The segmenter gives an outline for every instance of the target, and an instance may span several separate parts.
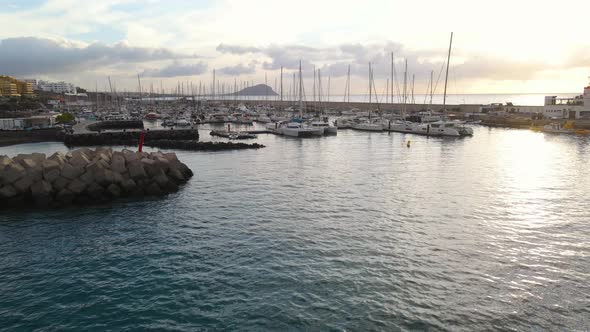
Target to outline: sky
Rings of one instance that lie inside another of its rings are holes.
[[[88,1],[72,0],[0,0],[0,73],[18,77],[70,82],[87,89],[106,90],[109,76],[117,90],[138,91],[138,74],[144,87],[172,89],[180,83],[208,86],[213,82],[213,70],[221,83],[241,86],[242,82],[267,83],[274,87],[280,76],[280,67],[284,68],[284,90],[286,94],[301,60],[307,91],[312,89],[314,68],[319,69],[325,94],[329,77],[331,95],[344,94],[348,65],[351,69],[351,94],[368,94],[369,62],[373,68],[376,92],[386,92],[387,79],[391,77],[391,57],[393,52],[395,92],[402,89],[405,63],[408,63],[408,81],[414,80],[415,94],[427,92],[432,71],[437,93],[442,93],[444,66],[449,45],[450,32],[454,32],[449,77],[449,94],[483,93],[580,93],[590,77],[590,41],[587,20],[590,15],[590,2],[565,0],[559,2],[520,0],[479,1],[473,0],[420,1],[376,0],[355,1],[315,0],[282,1],[278,0],[111,0]]]

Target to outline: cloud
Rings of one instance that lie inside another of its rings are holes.
[[[399,43],[391,42],[363,44],[359,43],[322,47],[311,47],[300,45],[281,45],[273,44],[266,47],[254,47],[222,44],[216,49],[237,55],[244,55],[248,53],[258,54],[267,57],[261,67],[266,70],[276,70],[282,68],[296,70],[301,60],[306,77],[314,66],[322,71],[322,76],[341,77],[346,76],[349,69],[352,76],[368,78],[368,64],[372,64],[375,79],[385,79],[391,77],[391,57],[393,52],[396,76],[396,80],[402,81],[406,60],[408,64],[408,74],[410,78],[414,72],[423,80],[429,78],[431,70],[435,72],[435,78],[439,76],[446,60],[446,51],[442,49],[423,49],[419,50],[409,49]],[[458,54],[451,59],[454,72],[458,74],[458,79],[528,80],[535,77],[538,72],[550,68],[548,64],[541,62],[525,62],[486,55],[472,54]],[[590,59],[584,52],[579,52],[578,59],[581,64]]]
[[[566,62],[566,67],[571,68],[590,67],[590,46],[583,47],[577,47],[569,56]]]
[[[256,66],[254,62],[251,63],[247,65],[241,64],[239,64],[234,66],[230,66],[224,67],[216,71],[221,75],[232,76],[238,76],[248,74],[252,74],[256,73]]]
[[[207,71],[207,63],[201,62],[194,64],[184,64],[177,61],[171,64],[160,69],[148,69],[143,72],[142,75],[148,77],[169,77],[190,76],[201,75]]]
[[[0,67],[5,74],[16,76],[21,76],[70,73],[72,72],[94,70],[101,67],[105,67],[125,63],[141,63],[145,62],[189,58],[195,58],[195,55],[184,55],[165,48],[130,47],[126,42],[121,42],[111,45],[100,43],[82,44],[73,41],[30,37],[4,39],[0,41]]]
[[[221,53],[225,53],[241,55],[249,53],[257,53],[261,51],[259,48],[255,47],[246,47],[235,45],[233,45],[219,44],[216,49],[217,51]]]

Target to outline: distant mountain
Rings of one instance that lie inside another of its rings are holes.
[[[225,94],[228,96],[232,96],[236,95],[241,96],[275,96],[279,95],[269,86],[264,84],[259,84],[254,86],[248,87],[237,92],[238,93]]]

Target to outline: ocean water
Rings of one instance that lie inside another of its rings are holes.
[[[546,135],[529,131],[476,127],[473,138],[455,139],[428,138],[394,133],[371,133],[341,130],[338,136],[301,140],[261,134],[257,140],[268,147],[259,150],[210,152],[177,152],[196,174],[179,192],[162,199],[117,202],[106,205],[58,210],[1,211],[0,224],[0,331],[194,331],[239,330],[387,331],[410,330],[473,331],[489,330],[524,331],[587,331],[590,327],[590,218],[588,207],[590,138]],[[66,150],[60,143],[39,143],[0,148],[0,154]],[[203,129],[202,138],[207,139],[208,129]]]

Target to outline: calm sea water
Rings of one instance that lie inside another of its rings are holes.
[[[429,138],[396,134],[341,131],[338,136],[304,140],[262,135],[256,140],[268,146],[260,150],[207,153],[178,151],[178,156],[194,170],[196,176],[179,192],[163,199],[115,203],[111,205],[46,211],[2,211],[0,221],[0,331],[52,331],[121,330],[129,331],[286,330],[437,330],[460,331],[489,330],[540,330],[587,331],[590,327],[590,213],[588,207],[590,138],[553,136],[519,130],[476,128],[474,137],[462,139]],[[66,148],[57,142],[0,148],[0,154],[39,151],[49,153]]]

